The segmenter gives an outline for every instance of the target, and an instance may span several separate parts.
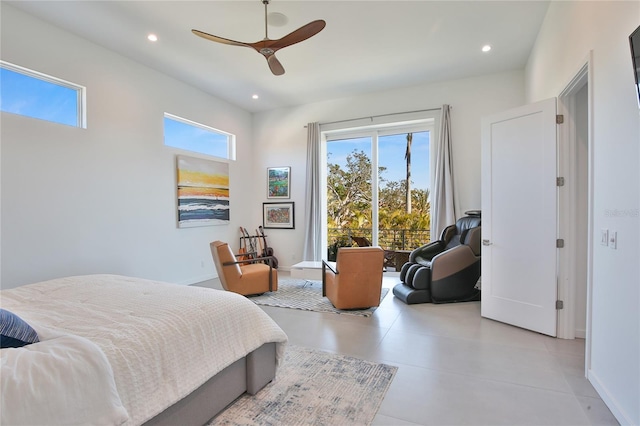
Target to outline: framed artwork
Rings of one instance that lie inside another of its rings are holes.
[[[222,225],[229,224],[230,217],[229,206],[229,163],[177,155],[177,193],[178,227],[182,228],[199,226]]]
[[[269,167],[267,170],[267,198],[273,199],[276,198],[290,198],[290,175],[291,167]]]
[[[263,228],[270,228],[294,229],[294,202],[285,202],[281,203],[273,202],[268,203],[263,203]]]

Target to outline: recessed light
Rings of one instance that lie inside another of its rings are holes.
[[[259,95],[255,94],[253,96],[252,94],[252,99],[256,100],[254,99],[259,99]]]
[[[157,35],[153,34],[149,34],[147,37],[148,40],[154,42],[156,42],[158,39]]]
[[[492,49],[491,45],[484,45],[482,48],[482,52],[488,52]]]

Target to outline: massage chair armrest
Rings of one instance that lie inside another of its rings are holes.
[[[431,262],[431,278],[432,282],[449,276],[479,261],[480,261],[480,256],[476,256],[468,245],[459,245],[435,256]]]
[[[445,247],[443,241],[437,240],[424,245],[415,249],[410,253],[409,258],[409,262],[413,263],[417,263],[424,264],[427,262],[431,261],[433,257],[437,255],[443,251]]]

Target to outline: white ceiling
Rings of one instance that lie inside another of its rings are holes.
[[[191,28],[219,36],[245,42],[260,41],[264,36],[264,8],[260,0],[208,1],[36,1],[20,0],[6,2],[26,12],[190,84],[249,111],[254,112],[383,90],[524,68],[548,6],[548,1],[386,1],[272,0],[267,11],[285,14],[289,22],[283,26],[269,26],[269,38],[277,39],[317,18],[327,21],[326,29],[310,39],[278,51],[277,56],[287,72],[281,76],[272,75],[264,58],[252,49],[215,43],[192,35]],[[158,35],[159,41],[151,44],[145,37],[152,32]],[[481,53],[484,43],[494,46],[490,53]],[[252,99],[253,93],[261,97],[257,100]]]

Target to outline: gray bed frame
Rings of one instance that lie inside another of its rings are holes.
[[[253,395],[275,378],[276,366],[276,343],[267,343],[229,366],[210,379],[192,393],[144,423],[145,426],[204,425],[223,410],[240,396],[246,392]]]

